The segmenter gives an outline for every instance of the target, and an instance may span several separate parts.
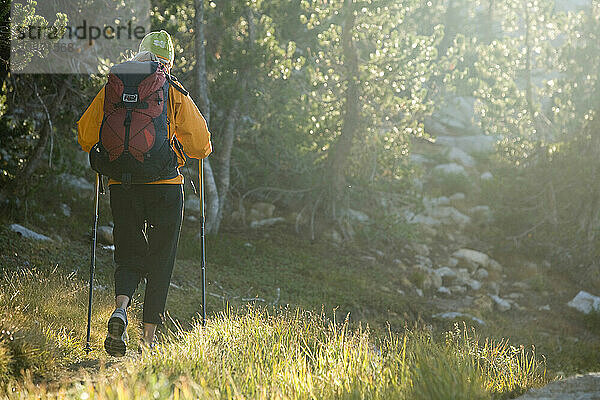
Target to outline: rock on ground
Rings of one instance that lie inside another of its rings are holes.
[[[47,241],[52,241],[52,239],[42,234],[37,233],[22,226],[18,224],[11,224],[10,227],[11,230],[18,233],[19,234],[24,237],[29,238],[36,240]]]
[[[598,311],[600,308],[600,297],[595,296],[589,293],[584,291],[580,291],[567,305],[585,314],[589,314],[593,310]]]
[[[277,223],[281,222],[285,222],[285,219],[281,217],[277,217],[275,218],[271,218],[260,220],[255,220],[251,222],[250,227],[253,228],[258,228],[267,226],[271,226]]]
[[[591,373],[584,375],[577,375],[551,383],[540,389],[532,389],[516,400],[585,400],[600,399],[600,373]]]
[[[97,238],[100,243],[107,245],[114,245],[113,228],[109,226],[99,226],[97,229]]]

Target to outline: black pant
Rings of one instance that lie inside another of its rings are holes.
[[[114,258],[116,265],[115,275],[115,295],[126,295],[131,299],[142,277],[147,277],[147,282],[143,311],[143,322],[160,324],[165,305],[176,254],[183,214],[183,185],[171,184],[138,184],[126,189],[120,184],[112,184],[110,188],[110,202],[114,224],[114,241],[115,247]]]

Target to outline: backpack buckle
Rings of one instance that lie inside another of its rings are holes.
[[[130,103],[134,103],[138,101],[138,94],[129,94],[123,93],[123,97],[122,98],[123,102]]]

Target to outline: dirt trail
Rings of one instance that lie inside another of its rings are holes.
[[[587,400],[600,399],[600,373],[590,373],[583,375],[577,375],[551,383],[544,387],[536,390],[531,390],[516,400]]]

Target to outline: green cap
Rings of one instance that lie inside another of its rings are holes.
[[[162,30],[157,32],[157,31],[148,33],[142,40],[139,47],[139,52],[148,51],[160,58],[167,61],[171,65],[173,64],[174,56],[174,49],[171,37],[168,32]]]

